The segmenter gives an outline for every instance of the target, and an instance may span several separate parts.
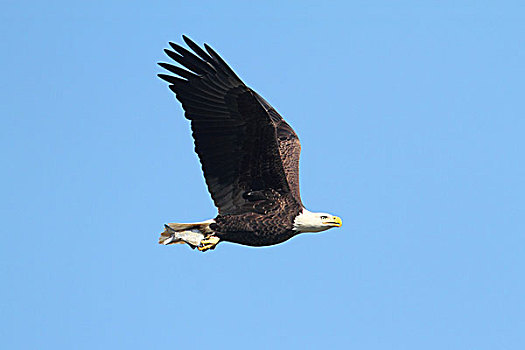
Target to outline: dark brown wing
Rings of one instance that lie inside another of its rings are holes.
[[[278,137],[281,123],[276,123],[276,119],[261,102],[261,98],[252,90],[245,85],[215,51],[205,44],[206,52],[184,35],[184,40],[194,53],[174,43],[169,43],[174,51],[166,50],[167,55],[186,69],[166,63],[158,64],[178,76],[159,74],[159,77],[169,82],[169,86],[183,106],[186,118],[191,120],[196,153],[198,154],[209,191],[220,214],[234,214],[249,211],[264,213],[275,208],[281,196],[292,195],[291,187],[287,179],[288,174],[281,159],[281,143]]]
[[[301,149],[301,145],[298,137],[292,128],[282,117],[266,100],[256,93],[254,92],[256,97],[270,116],[276,128],[280,154],[284,170],[291,191],[296,201],[302,205],[300,194],[299,179],[299,162]]]

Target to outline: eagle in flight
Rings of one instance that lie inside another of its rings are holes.
[[[168,223],[158,242],[165,245],[185,243],[201,251],[214,249],[221,240],[250,246],[268,246],[278,244],[304,232],[319,232],[342,225],[341,218],[330,214],[309,212],[302,204],[299,188],[299,160],[301,147],[298,137],[292,128],[267,101],[246,85],[216,52],[205,43],[203,49],[183,34],[183,40],[193,52],[177,44],[170,42],[172,50],[166,49],[165,53],[181,66],[164,63],[158,64],[172,74],[158,74],[160,78],[166,81],[185,111],[185,117],[190,120],[195,149],[200,161],[207,186],[218,212],[214,219],[193,223]]]

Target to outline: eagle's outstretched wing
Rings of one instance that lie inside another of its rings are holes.
[[[182,104],[187,119],[191,120],[196,153],[198,154],[209,191],[220,214],[234,214],[248,211],[265,212],[272,209],[280,196],[291,194],[299,205],[301,204],[298,186],[298,166],[300,145],[297,137],[291,128],[269,104],[256,93],[245,85],[233,71],[215,51],[205,44],[205,51],[187,37],[183,36],[184,40],[194,53],[174,43],[169,43],[173,50],[165,50],[167,55],[186,69],[166,63],[158,64],[176,76],[159,74],[159,77],[170,83],[170,88]]]

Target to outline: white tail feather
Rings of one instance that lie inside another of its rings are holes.
[[[181,244],[186,243],[194,248],[200,245],[201,241],[213,232],[208,226],[215,221],[213,220],[206,220],[208,221],[193,223],[171,223],[167,224],[159,239],[159,244],[167,245],[172,244]]]

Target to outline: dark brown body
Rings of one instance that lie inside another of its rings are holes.
[[[248,213],[237,215],[220,215],[215,218],[216,223],[210,225],[211,229],[216,232],[214,235],[225,241],[251,246],[268,246],[281,243],[300,233],[292,229],[295,217],[300,214],[300,210],[295,210],[292,212],[288,211],[284,217],[282,213],[269,214],[265,215],[256,213]]]

